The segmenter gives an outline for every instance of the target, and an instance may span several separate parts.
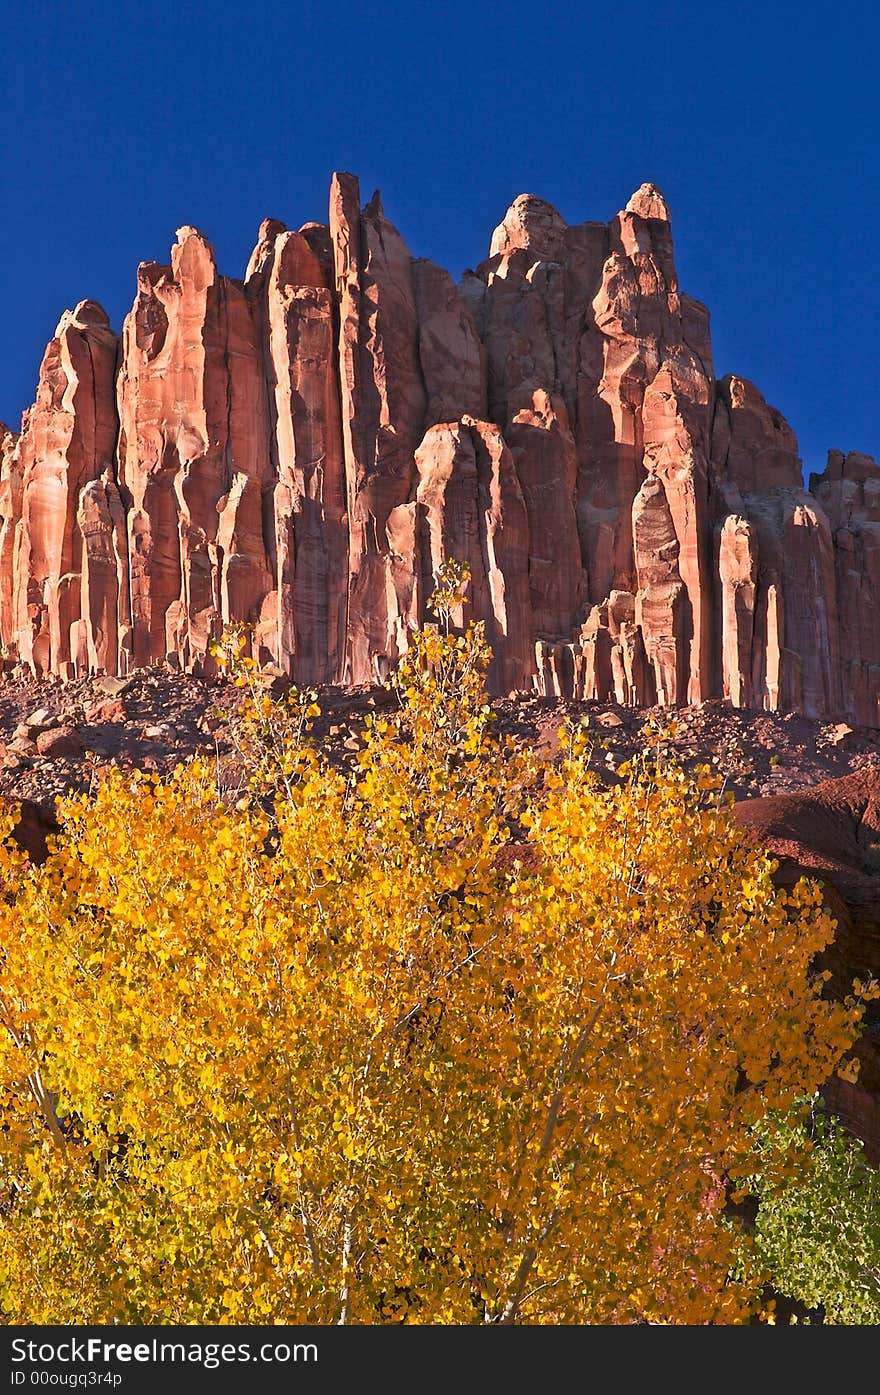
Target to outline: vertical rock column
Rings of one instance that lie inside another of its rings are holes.
[[[390,513],[408,501],[414,473],[414,452],[423,434],[426,400],[418,352],[419,334],[410,256],[397,230],[385,219],[377,194],[361,213],[358,182],[351,174],[334,174],[331,190],[330,218],[340,319],[339,350],[343,445],[346,469],[349,537],[349,571],[346,682],[360,683],[382,678],[398,655],[395,618],[389,604],[393,594],[388,526]]]
[[[271,497],[274,586],[270,613],[263,627],[265,642],[278,664],[301,684],[340,680],[344,668],[346,606],[348,583],[345,472],[342,444],[333,299],[324,268],[301,233],[277,229],[262,269],[260,286],[267,339],[267,362],[274,429],[273,456],[276,478]]]
[[[127,543],[124,506],[111,472],[108,468],[99,479],[89,482],[81,491],[77,513],[77,526],[82,539],[81,610],[88,672],[115,674],[127,670],[129,651],[122,642],[130,633],[130,614]]]
[[[172,250],[171,267],[145,262],[138,269],[138,296],[123,330],[123,358],[118,387],[120,418],[119,475],[128,508],[133,660],[137,665],[154,662],[171,653],[183,667],[204,668],[210,643],[226,620],[256,621],[272,583],[263,539],[262,496],[271,479],[267,399],[260,327],[240,284],[218,276],[211,246],[195,228],[183,227]]]
[[[711,531],[708,496],[709,411],[710,386],[692,352],[684,345],[676,346],[648,386],[642,409],[644,452],[643,462],[648,474],[633,508],[635,558],[640,593],[651,586],[650,565],[645,569],[645,535],[639,536],[640,500],[646,491],[660,485],[677,544],[676,575],[683,588],[677,599],[677,614],[665,614],[658,595],[641,594],[642,615],[654,617],[654,629],[645,632],[646,644],[667,639],[682,650],[674,663],[679,675],[673,691],[666,690],[667,702],[700,702],[715,691],[715,671]]]
[[[528,520],[528,568],[531,620],[535,638],[558,641],[570,639],[579,624],[584,598],[583,576],[575,510],[576,452],[563,399],[539,389],[533,393],[531,403],[517,411],[507,429],[506,438],[512,454],[525,503]]]
[[[842,713],[850,722],[880,727],[880,514],[880,466],[870,457],[857,452],[830,451],[825,472],[811,477],[810,490],[829,517],[833,538],[836,578]]]
[[[584,313],[602,262],[594,243],[579,229],[570,229],[553,205],[526,193],[516,198],[492,236],[489,259],[462,279],[462,291],[470,305],[486,345],[489,411],[511,449],[528,513],[530,599],[535,642],[541,655],[570,640],[583,617],[586,587],[576,511],[577,456],[570,413],[576,408],[577,349]],[[539,680],[545,661],[538,657]],[[565,681],[556,675],[554,685]]]
[[[63,315],[41,363],[35,404],[25,416],[10,484],[11,517],[17,508],[13,495],[21,483],[21,513],[14,552],[14,639],[20,658],[37,673],[55,672],[69,678],[88,667],[88,622],[82,623],[83,539],[76,520],[82,488],[112,467],[117,431],[114,391],[118,341],[102,308],[93,301],[83,301]],[[107,638],[106,663],[114,670],[119,639],[114,626]]]
[[[796,438],[782,415],[767,403],[754,384],[731,375],[718,383],[713,429],[712,452],[715,473],[730,513],[721,530],[731,541],[740,526],[736,520],[747,519],[750,535],[749,550],[756,563],[750,692],[741,686],[740,699],[773,710],[799,710],[816,719],[840,713],[841,705],[837,587],[831,526],[820,502],[803,488]],[[723,606],[725,578],[720,579]]]
[[[671,705],[683,701],[687,686],[687,662],[691,632],[687,595],[681,576],[680,559],[680,543],[662,481],[656,476],[649,476],[640,489],[633,504],[632,525],[636,566],[639,582],[635,603],[636,622],[641,630],[648,660],[652,668],[657,700],[660,705]]]
[[[0,646],[5,657],[13,657],[17,652],[14,600],[16,536],[22,508],[22,472],[17,448],[19,436],[0,422]]]
[[[722,694],[736,708],[750,707],[753,701],[751,676],[755,623],[755,606],[757,571],[757,550],[754,531],[746,518],[732,514],[726,517],[720,531],[718,554],[718,572],[721,589]]]
[[[612,553],[613,585],[625,589],[628,551],[634,563],[639,619],[655,672],[658,700],[670,703],[700,701],[715,689],[715,665],[711,575],[711,531],[708,502],[708,464],[713,384],[707,317],[700,305],[679,295],[667,205],[654,185],[642,185],[610,227],[611,249],[593,307],[596,325],[605,337],[604,370],[597,397],[610,410],[616,445],[615,466],[620,500],[637,484],[631,510],[632,532],[618,524]],[[601,437],[592,447],[587,434],[583,442],[594,463],[584,477],[590,496],[597,464],[601,472]],[[599,554],[591,571],[592,585],[607,583],[608,564]]]
[[[451,618],[459,627],[472,618],[486,621],[486,636],[495,654],[488,678],[494,691],[505,693],[532,685],[533,650],[528,571],[529,542],[527,510],[510,450],[497,427],[465,416],[460,423],[441,424],[429,429],[415,456],[419,477],[417,500],[422,516],[422,569],[424,577],[430,577],[448,559],[469,563],[471,579],[465,611]]]

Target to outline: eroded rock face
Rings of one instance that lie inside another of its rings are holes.
[[[40,673],[118,672],[162,660],[199,672],[211,670],[211,645],[228,621],[248,624],[256,656],[304,684],[382,680],[425,618],[436,569],[446,557],[470,563],[472,579],[467,615],[484,620],[495,649],[492,686],[639,704],[692,704],[718,695],[737,707],[800,710],[813,717],[880,725],[880,468],[867,456],[831,452],[827,469],[804,489],[795,433],[753,385],[738,377],[714,378],[707,309],[679,290],[668,206],[657,187],[644,183],[611,222],[568,225],[555,207],[531,193],[517,196],[492,235],[488,258],[456,282],[441,267],[412,255],[375,196],[362,208],[357,178],[342,172],[332,179],[328,223],[264,220],[242,281],[220,275],[209,241],[195,228],[181,227],[168,265],[143,262],[120,344],[93,301],[65,313],[43,361],[36,397],[18,435],[0,434],[0,639],[5,653]]]
[[[275,483],[263,496],[270,504],[271,530],[265,542],[274,583],[261,611],[260,641],[277,665],[304,684],[333,680],[342,667],[345,645],[347,546],[345,482],[333,315],[334,307],[326,269],[302,234],[264,225],[249,267],[247,287],[260,307],[264,330],[271,427],[270,452]]]
[[[6,654],[16,650],[16,628],[14,599],[16,570],[15,557],[18,524],[21,518],[21,462],[17,451],[18,435],[0,422],[0,644]]]
[[[408,501],[414,477],[414,453],[425,428],[426,396],[419,356],[419,333],[410,254],[396,229],[386,219],[377,193],[361,212],[357,179],[349,174],[335,175],[331,191],[330,221],[340,318],[339,357],[343,441],[346,469],[349,543],[347,651],[342,677],[346,682],[359,683],[384,677],[398,653],[393,636],[395,620],[388,607],[389,548],[386,529],[391,511]]]
[[[849,722],[880,727],[880,621],[877,614],[880,603],[880,469],[871,458],[852,451],[847,455],[831,450],[824,474],[810,477],[811,491],[829,519],[837,592],[837,637],[841,678],[840,711]]]
[[[87,663],[81,600],[83,541],[77,518],[81,492],[105,470],[113,470],[118,431],[114,392],[118,341],[102,308],[93,301],[83,301],[62,316],[41,364],[35,403],[23,418],[21,434],[0,488],[8,500],[9,522],[15,529],[12,571],[11,648],[38,673],[54,672],[68,677]],[[9,542],[7,518],[3,518],[5,537],[0,537],[0,550]]]
[[[718,383],[712,442],[719,511],[727,514],[720,531],[726,581],[721,582],[729,603],[731,544],[738,528],[742,547],[747,536],[749,559],[745,569],[754,573],[754,592],[740,596],[736,646],[741,653],[747,641],[751,648],[750,674],[741,676],[740,690],[748,693],[750,704],[774,710],[803,710],[807,716],[822,717],[843,713],[840,631],[834,540],[820,497],[804,490],[795,436],[780,414],[768,405],[753,384],[729,376]],[[728,671],[734,643],[729,620],[723,647]],[[726,690],[735,691],[726,673]],[[746,519],[747,529],[736,521]]]
[[[226,620],[256,621],[272,582],[264,539],[262,502],[273,479],[269,449],[270,428],[263,346],[259,319],[241,284],[218,275],[211,245],[195,228],[182,227],[172,251],[170,267],[144,262],[138,270],[138,296],[125,324],[118,387],[120,427],[117,479],[126,505],[131,596],[131,663],[150,663],[172,652],[183,666],[200,670],[209,665],[209,648]]]
[[[467,612],[452,618],[460,625],[473,617],[486,620],[486,634],[495,654],[490,680],[497,691],[507,692],[528,686],[532,669],[531,640],[533,625],[529,586],[529,532],[527,508],[511,451],[497,426],[464,416],[460,423],[430,427],[415,456],[419,479],[416,501],[423,522],[420,551],[425,591],[430,589],[430,577],[449,558],[468,563],[472,572]]]

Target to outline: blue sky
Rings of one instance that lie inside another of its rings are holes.
[[[335,167],[359,174],[364,200],[376,187],[414,254],[432,257],[456,274],[485,257],[492,229],[518,192],[540,193],[572,221],[610,218],[644,179],[660,185],[671,207],[681,285],[711,308],[716,370],[749,376],[792,423],[807,471],[822,468],[828,447],[879,454],[876,325],[880,319],[880,278],[874,235],[880,218],[878,65],[880,16],[868,3],[642,3],[508,3],[381,4],[152,0],[151,4],[0,0],[0,91],[3,101],[0,153],[0,417],[14,427],[32,398],[42,350],[62,310],[87,295],[103,303],[117,329],[132,301],[138,260],[165,259],[177,225],[193,223],[214,242],[222,272],[240,277],[262,217],[326,220],[329,175]]]

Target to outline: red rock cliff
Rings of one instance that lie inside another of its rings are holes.
[[[363,683],[384,677],[425,615],[436,569],[449,556],[472,567],[468,613],[485,621],[494,649],[493,686],[641,704],[681,704],[720,695],[736,707],[783,709],[880,726],[880,467],[865,455],[830,452],[827,470],[804,487],[795,435],[752,384],[733,376],[715,381],[707,310],[678,289],[668,206],[655,186],[643,184],[612,222],[568,226],[553,206],[530,194],[517,197],[491,238],[489,258],[455,284],[445,270],[411,255],[375,195],[363,208],[353,175],[333,176],[327,224],[264,222],[242,282],[220,275],[208,240],[194,228],[180,228],[169,265],[140,264],[135,302],[118,341],[100,307],[88,300],[63,316],[41,366],[35,404],[24,414],[20,436],[0,430],[0,638],[5,656],[41,673],[119,672],[161,660],[198,672],[211,667],[210,646],[228,620],[250,623],[259,657],[303,682]]]

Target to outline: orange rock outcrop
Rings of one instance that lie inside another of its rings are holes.
[[[356,177],[333,175],[327,224],[263,222],[243,280],[220,275],[209,241],[195,228],[181,227],[168,264],[141,263],[134,305],[118,338],[98,304],[87,300],[63,315],[41,365],[36,397],[17,434],[0,428],[0,641],[6,661],[68,678],[87,672],[117,674],[160,661],[198,673],[212,668],[211,645],[229,621],[250,625],[257,658],[303,683],[362,683],[384,678],[426,615],[437,567],[450,556],[471,565],[467,614],[485,621],[495,654],[492,687],[637,704],[684,704],[721,696],[734,707],[785,710],[880,727],[880,467],[866,455],[830,451],[826,470],[804,486],[795,433],[753,385],[735,376],[714,378],[708,311],[678,288],[668,206],[657,188],[645,183],[611,222],[568,225],[551,205],[529,193],[516,198],[491,238],[489,258],[456,282],[441,267],[412,255],[376,195],[363,207]]]

